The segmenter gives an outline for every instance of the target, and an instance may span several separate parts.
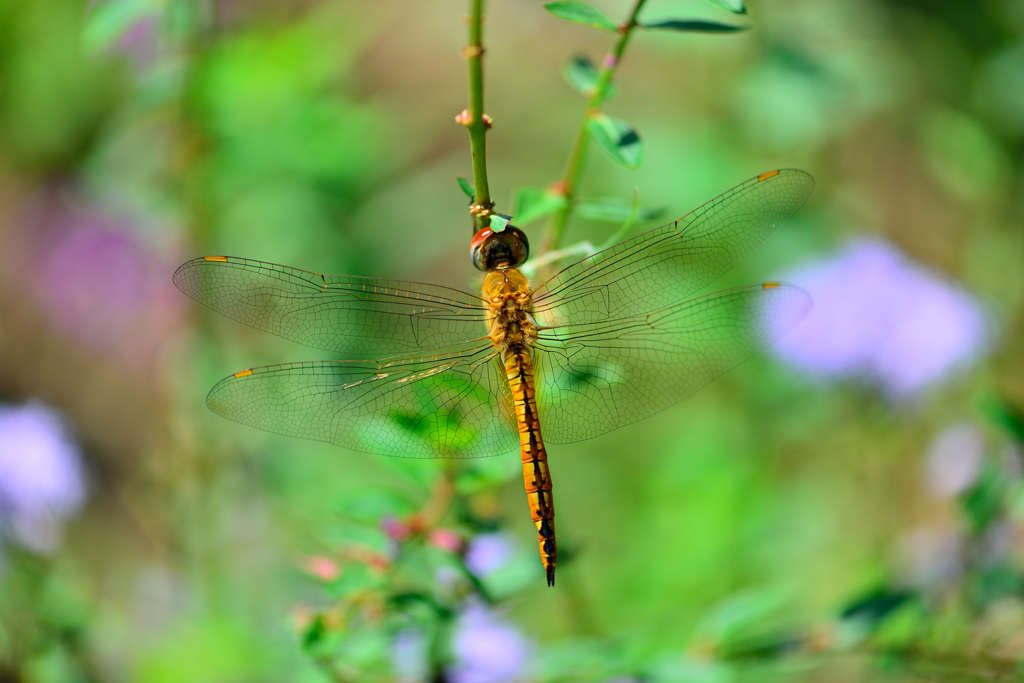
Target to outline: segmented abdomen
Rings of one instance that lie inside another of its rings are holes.
[[[521,458],[523,466],[524,482],[532,518],[537,528],[540,554],[546,571],[548,585],[553,587],[557,553],[556,547],[552,485],[541,433],[535,398],[534,370],[531,356],[525,348],[511,349],[505,357],[505,369],[512,393],[521,446]]]

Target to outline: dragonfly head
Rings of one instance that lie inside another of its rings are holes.
[[[478,231],[471,242],[470,253],[473,264],[478,269],[486,272],[506,268],[517,268],[525,262],[529,255],[529,242],[524,232],[510,223],[500,232],[494,232],[488,228]]]

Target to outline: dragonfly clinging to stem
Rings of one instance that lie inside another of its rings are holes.
[[[806,172],[790,169],[767,172],[744,182],[674,222],[643,233],[576,262],[534,288],[519,269],[530,254],[525,233],[510,224],[501,233],[482,229],[471,241],[472,263],[486,273],[480,295],[442,286],[376,278],[324,274],[235,257],[207,256],[184,263],[174,274],[174,283],[188,296],[236,321],[324,351],[371,359],[298,362],[245,369],[224,379],[211,389],[206,402],[212,410],[237,422],[280,434],[329,442],[352,450],[411,458],[475,458],[520,450],[527,497],[549,586],[553,585],[557,558],[552,490],[545,443],[563,444],[592,438],[654,414],[683,399],[760,350],[794,326],[811,308],[807,293],[785,283],[763,283],[692,297],[769,237],[805,202],[814,185]]]

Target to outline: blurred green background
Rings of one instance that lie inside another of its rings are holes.
[[[221,376],[254,365],[330,357],[218,317],[177,292],[169,278],[177,265],[198,255],[223,253],[327,272],[409,279],[474,290],[480,283],[466,256],[471,224],[455,176],[471,174],[466,131],[452,122],[467,100],[465,2],[210,0],[0,0],[0,681],[506,681],[985,680],[1015,674],[1024,648],[1024,450],[1024,5],[1018,0],[752,0],[744,17],[696,0],[649,0],[642,16],[747,23],[752,29],[731,35],[637,31],[622,62],[606,112],[635,126],[645,144],[642,167],[626,170],[591,148],[582,196],[632,198],[675,218],[750,176],[777,167],[803,167],[818,180],[809,204],[716,287],[782,277],[807,288],[817,302],[814,316],[775,350],[740,366],[682,405],[593,441],[550,449],[562,559],[557,588],[545,588],[515,454],[448,469],[434,462],[392,460],[258,432],[218,418],[204,407],[205,393]],[[557,181],[584,106],[560,72],[575,53],[601,60],[615,36],[557,19],[532,0],[490,0],[485,28],[489,173],[498,212],[510,213],[515,189]],[[448,512],[432,529],[410,530],[409,514],[436,500],[446,481],[455,486]],[[617,226],[575,218],[566,243],[605,240]],[[626,17],[630,2],[601,0],[611,17]],[[538,245],[542,221],[522,226]]]

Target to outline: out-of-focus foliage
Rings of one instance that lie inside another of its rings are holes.
[[[497,681],[992,680],[1019,675],[1024,625],[1023,489],[1024,436],[1024,12],[1019,1],[857,0],[648,0],[640,18],[648,27],[750,26],[742,33],[636,29],[600,110],[565,248],[604,243],[631,219],[636,231],[678,216],[747,177],[775,167],[804,167],[819,181],[810,203],[769,242],[714,287],[783,277],[809,290],[819,308],[772,352],[742,366],[681,406],[593,441],[549,449],[558,508],[559,576],[554,590],[544,586],[516,455],[461,464],[381,458],[246,430],[206,412],[202,397],[219,378],[246,366],[325,357],[200,311],[170,284],[175,266],[199,254],[226,253],[328,272],[412,279],[474,290],[479,284],[465,254],[472,226],[455,176],[472,177],[465,130],[451,122],[466,100],[464,5],[444,1],[0,0],[0,681]],[[537,239],[543,218],[563,208],[557,181],[613,33],[632,3],[608,0],[593,5],[490,0],[485,35],[489,173],[496,205]]]

